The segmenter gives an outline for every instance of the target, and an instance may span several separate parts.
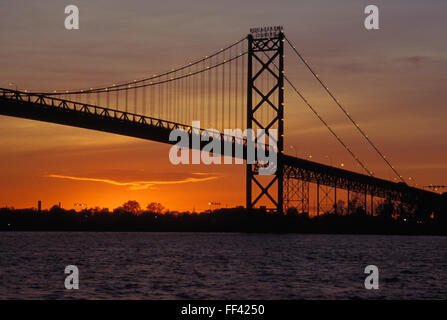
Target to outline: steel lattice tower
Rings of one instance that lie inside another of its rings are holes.
[[[246,164],[246,209],[251,210],[262,198],[267,198],[273,205],[273,209],[279,213],[283,213],[283,179],[284,119],[284,35],[281,27],[275,27],[274,31],[261,32],[255,35],[251,34],[248,37],[247,95],[247,129],[265,129],[265,139],[273,139],[277,140],[277,162],[276,173],[272,176],[266,176],[261,179],[257,172],[257,168],[256,164]],[[261,110],[267,108],[274,113],[273,119],[263,123],[259,115]],[[265,75],[273,79],[273,84],[267,86],[267,88],[263,85],[258,85],[256,81]],[[253,199],[253,187],[256,186],[260,189],[260,193]],[[277,129],[277,139],[272,137],[270,133],[270,129]],[[258,139],[255,132],[256,139]]]

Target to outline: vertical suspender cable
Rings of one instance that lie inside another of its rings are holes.
[[[222,117],[222,125],[221,130],[223,133],[225,126],[225,64],[223,64],[222,67],[222,111],[221,109]],[[225,63],[225,52],[223,52],[223,60]]]
[[[229,68],[228,85],[228,128],[231,128],[231,81],[232,67],[232,63],[230,60],[229,64]],[[229,60],[231,59],[232,55],[232,48],[230,48],[229,51]]]

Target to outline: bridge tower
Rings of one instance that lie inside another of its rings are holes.
[[[269,139],[277,140],[277,165],[275,174],[263,176],[257,174],[257,164],[246,164],[246,207],[249,211],[257,204],[265,200],[274,206],[270,209],[283,214],[283,178],[284,120],[284,36],[282,27],[253,28],[248,36],[247,95],[247,129],[252,129],[255,134],[255,141],[260,138],[256,133],[256,129],[265,129],[265,142]],[[263,110],[267,109],[267,114],[273,113],[273,117],[262,118]],[[277,129],[277,136],[273,137],[269,131],[273,129]]]

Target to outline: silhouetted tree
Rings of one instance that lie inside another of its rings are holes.
[[[391,219],[394,212],[394,206],[391,200],[389,199],[385,199],[385,201],[379,204],[376,208],[376,214],[377,212],[379,216],[387,219]]]
[[[109,209],[108,208],[104,208],[96,207],[91,209],[91,213],[96,214],[98,214],[109,213]]]
[[[53,205],[49,211],[50,213],[54,214],[58,213],[62,213],[66,210],[61,209],[59,205]]]
[[[334,204],[334,210],[335,214],[339,214],[343,215],[345,211],[345,202],[342,200],[338,200],[336,206]]]
[[[349,204],[349,210],[350,214],[358,213],[360,211],[359,208],[363,208],[360,197],[357,195],[356,195],[350,199]]]
[[[133,200],[130,200],[126,202],[121,206],[115,209],[114,212],[119,213],[130,213],[136,215],[137,215],[142,212],[140,205],[137,201]]]
[[[161,203],[152,202],[148,204],[146,208],[149,212],[158,213],[162,213],[165,208]]]

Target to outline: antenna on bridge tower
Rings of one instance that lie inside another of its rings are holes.
[[[247,81],[247,129],[255,130],[255,139],[257,139],[256,129],[265,129],[265,138],[277,140],[277,165],[276,172],[273,178],[270,175],[263,177],[256,174],[256,165],[246,163],[246,209],[251,210],[262,199],[267,198],[274,206],[275,211],[279,213],[283,213],[283,151],[284,145],[283,141],[284,137],[284,35],[282,26],[271,27],[251,28],[248,37],[248,58]],[[268,108],[273,110],[274,116],[272,120],[268,119],[263,123],[261,113],[264,108]],[[272,85],[266,87],[260,83],[263,77],[273,77]],[[259,194],[253,200],[253,181],[260,190]],[[270,135],[270,129],[278,129],[277,138]],[[269,57],[265,62],[265,56]]]

